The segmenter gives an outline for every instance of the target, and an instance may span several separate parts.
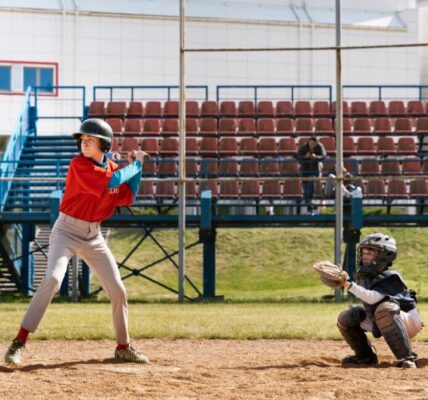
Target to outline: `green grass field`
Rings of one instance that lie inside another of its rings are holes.
[[[332,259],[333,249],[333,229],[291,228],[273,228],[269,229],[218,229],[217,254],[217,294],[225,295],[225,302],[217,304],[175,304],[176,296],[138,277],[125,280],[130,300],[130,325],[132,336],[136,338],[229,338],[233,339],[286,338],[339,339],[336,324],[337,314],[350,303],[334,303],[333,291],[322,285],[312,269],[313,262],[323,259]],[[98,297],[76,304],[55,301],[51,306],[35,338],[44,339],[101,339],[114,337],[111,321],[111,309],[103,292]],[[428,228],[402,229],[383,230],[389,232],[396,238],[399,245],[399,254],[396,264],[397,269],[401,271],[411,287],[419,292],[421,316],[428,322],[428,270],[427,266]],[[14,335],[29,300],[22,297],[0,294],[0,318],[1,322],[0,339],[9,339]],[[109,244],[118,261],[122,260],[142,235],[140,230],[113,230],[110,235]],[[135,253],[126,263],[131,267],[141,267],[163,256],[161,250],[149,238],[142,248]],[[197,285],[201,288],[202,260],[202,249],[199,245],[187,252],[187,272]],[[177,272],[170,262],[164,262],[146,271],[148,275],[177,288]],[[163,230],[156,233],[157,238],[170,252],[177,248],[177,231]],[[190,230],[185,240],[189,244],[196,240],[198,231]],[[422,331],[417,340],[428,340],[428,332]],[[195,292],[187,285],[187,294],[194,296]],[[376,230],[364,230],[363,235]]]

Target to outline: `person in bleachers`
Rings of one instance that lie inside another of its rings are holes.
[[[301,177],[319,177],[322,166],[322,161],[326,156],[326,151],[322,143],[318,141],[317,137],[312,135],[307,142],[300,146],[297,152],[296,157],[300,164]],[[310,181],[303,181],[304,198],[308,213],[314,215],[316,208],[313,203],[313,199],[315,192],[315,180]]]

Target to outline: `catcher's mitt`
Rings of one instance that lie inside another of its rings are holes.
[[[343,270],[341,266],[335,264],[329,261],[321,261],[314,264],[313,267],[320,276],[322,282],[326,285],[331,288],[336,289],[341,287],[343,282],[348,280],[349,276],[347,272]]]

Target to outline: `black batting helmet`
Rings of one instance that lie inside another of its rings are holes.
[[[96,118],[89,118],[82,122],[78,132],[73,133],[73,137],[77,139],[77,144],[80,151],[81,149],[81,135],[85,135],[95,137],[101,139],[101,151],[106,152],[110,150],[112,145],[113,133],[112,129],[108,123],[102,119]]]

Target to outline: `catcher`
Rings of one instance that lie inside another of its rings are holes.
[[[370,330],[375,338],[383,337],[392,352],[397,360],[396,366],[404,368],[416,368],[416,354],[412,352],[410,339],[420,332],[423,326],[417,309],[415,293],[408,289],[401,275],[396,271],[389,268],[397,256],[397,247],[394,238],[382,233],[374,233],[365,237],[358,246],[358,264],[356,272],[356,282],[349,281],[349,276],[336,265],[336,271],[322,263],[315,264],[314,268],[319,272],[324,282],[332,287],[344,287],[362,301],[363,306],[355,306],[341,312],[338,317],[337,325],[341,334],[355,353],[342,359],[342,365],[347,366],[366,364],[373,365],[378,363],[377,354],[367,337],[366,332]],[[327,270],[325,274],[321,271],[323,267]]]
[[[139,189],[141,179],[142,163],[147,156],[144,152],[135,150],[128,154],[129,166],[120,169],[117,164],[106,158],[105,153],[109,151],[112,145],[113,133],[111,127],[102,119],[88,119],[81,124],[79,132],[74,133],[80,155],[72,159],[67,175],[65,192],[60,207],[60,214],[51,232],[46,276],[34,296],[24,317],[17,335],[9,347],[5,355],[5,362],[14,368],[22,363],[23,351],[30,332],[36,331],[54,295],[59,289],[66,272],[69,259],[76,254],[86,261],[101,282],[112,303],[112,313],[117,342],[115,357],[121,360],[145,364],[149,360],[142,354],[138,353],[130,344],[128,328],[128,306],[126,290],[121,278],[116,262],[101,233],[100,223],[111,216],[117,206],[132,205]]]

